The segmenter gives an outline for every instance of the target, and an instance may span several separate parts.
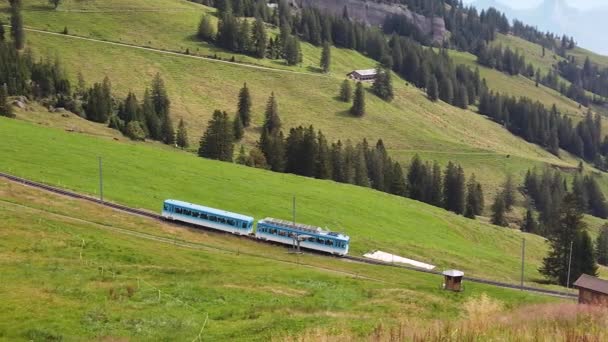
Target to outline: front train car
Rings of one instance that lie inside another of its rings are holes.
[[[300,241],[300,246],[307,249],[315,250],[342,256],[348,254],[350,237],[342,234],[324,230],[318,227],[301,224],[272,218],[266,218],[257,222],[257,227],[255,235],[258,239],[272,241],[288,245],[295,245],[296,241]]]
[[[163,203],[162,217],[168,220],[184,222],[199,226],[231,233],[239,235],[249,235],[253,234],[253,230],[254,218],[240,214],[194,204],[176,200],[169,199]]]

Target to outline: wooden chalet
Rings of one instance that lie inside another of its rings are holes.
[[[366,82],[371,82],[375,80],[377,75],[377,73],[376,69],[367,69],[363,70],[355,70],[346,75],[350,78],[357,81]]]
[[[578,298],[579,304],[585,304],[607,306],[608,308],[608,281],[597,278],[589,275],[583,274],[578,279],[573,286],[579,289],[579,294]]]

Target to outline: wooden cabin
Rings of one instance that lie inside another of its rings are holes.
[[[599,305],[608,307],[608,281],[597,278],[589,275],[583,274],[578,279],[573,286],[579,289],[579,293],[578,300],[579,304]]]
[[[362,82],[371,82],[375,80],[377,75],[377,73],[376,69],[367,69],[363,70],[355,70],[346,75],[351,79]]]
[[[444,282],[443,287],[445,290],[449,290],[453,291],[458,292],[462,291],[462,282],[464,274],[462,271],[456,270],[448,270],[443,272],[444,278]]]

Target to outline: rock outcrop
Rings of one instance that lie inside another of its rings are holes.
[[[410,11],[406,6],[395,4],[390,4],[361,0],[292,0],[293,5],[297,7],[315,7],[326,11],[336,15],[341,15],[346,5],[350,17],[370,25],[382,25],[386,16],[393,14],[402,15],[415,25],[420,31],[433,37],[433,41],[439,42],[443,41],[447,38],[449,33],[446,29],[444,19],[440,17],[429,18],[417,13]]]

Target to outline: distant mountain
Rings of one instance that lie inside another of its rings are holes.
[[[527,24],[535,26],[542,30],[546,30],[560,35],[565,34],[569,36],[573,36],[580,46],[604,54],[608,54],[608,35],[604,34],[608,29],[608,6],[585,10],[580,10],[571,6],[564,0],[545,0],[535,8],[529,9],[514,9],[497,0],[478,0],[472,3],[477,9],[482,9],[494,7],[503,12],[511,19],[518,19]]]

